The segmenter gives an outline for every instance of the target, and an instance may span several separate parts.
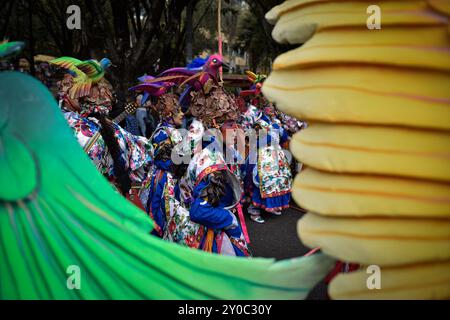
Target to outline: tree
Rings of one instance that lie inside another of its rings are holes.
[[[95,37],[95,32],[91,29],[93,17],[88,12],[82,0],[36,0],[33,9],[41,25],[51,38],[51,43],[59,55],[70,56],[85,58],[89,57],[89,43],[88,36]],[[69,30],[66,26],[66,21],[68,17],[67,8],[71,5],[76,5],[81,8],[82,16],[82,26],[81,30]]]
[[[24,54],[30,62],[36,53],[58,56],[71,56],[83,60],[93,58],[99,60],[104,57],[110,58],[117,67],[110,70],[106,75],[120,95],[125,97],[131,93],[127,89],[136,83],[136,78],[144,73],[155,74],[166,68],[185,65],[192,57],[204,51],[217,52],[217,0],[17,0],[3,0],[3,4],[0,8],[0,38],[8,37],[12,40],[25,40],[27,44]],[[233,0],[222,0],[222,29],[227,41],[224,53],[232,56],[235,51],[244,49],[249,53],[251,67],[254,71],[258,68],[266,69],[270,67],[272,59],[287,48],[275,43],[271,37],[272,27],[264,19],[264,14],[273,6],[282,0],[259,0],[255,1]],[[81,9],[82,30],[70,30],[65,26],[68,17],[67,10],[68,5],[78,5]]]
[[[242,47],[249,53],[250,59],[249,63],[252,70],[256,70],[260,69],[261,72],[269,73],[273,59],[280,54],[295,47],[296,46],[284,45],[280,45],[273,40],[271,34],[273,27],[265,19],[265,14],[273,7],[283,2],[283,0],[256,0],[254,1],[246,1],[249,6],[249,10],[243,12],[239,21],[237,41],[236,47]]]
[[[184,61],[182,49],[185,31],[182,27],[182,12],[190,1],[170,0],[110,0],[103,3],[86,0],[86,4],[92,11],[98,22],[100,33],[105,35],[104,42],[107,49],[105,53],[109,55],[113,63],[119,67],[112,70],[111,75],[113,81],[116,85],[116,90],[127,96],[127,89],[136,82],[136,76],[146,72],[154,72],[158,69],[170,66],[176,61]]]
[[[0,40],[4,38],[6,36],[9,25],[9,23],[11,20],[13,10],[14,6],[14,0],[3,0],[5,1],[3,5],[1,6],[0,7]]]

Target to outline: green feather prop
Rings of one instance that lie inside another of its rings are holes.
[[[321,254],[277,262],[273,259],[256,258],[252,259],[221,256],[187,248],[151,236],[152,222],[147,215],[114,191],[105,178],[100,175],[76,141],[49,91],[39,82],[29,76],[13,72],[2,72],[0,76],[0,299],[304,299],[312,287],[325,276],[334,264],[332,259]],[[68,268],[74,264],[80,268],[80,289],[68,289]]]
[[[5,60],[11,58],[12,58],[17,55],[22,51],[25,46],[24,42],[16,41],[11,42],[5,41],[1,42],[0,43],[0,60]]]
[[[50,61],[50,63],[65,69],[69,70],[76,75],[75,76],[73,85],[69,93],[72,99],[83,97],[89,95],[92,85],[97,83],[103,78],[105,74],[105,70],[99,62],[93,59],[85,61],[82,61],[75,58],[69,57],[61,57]]]

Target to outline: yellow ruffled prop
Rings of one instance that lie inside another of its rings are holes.
[[[309,212],[298,223],[299,236],[306,245],[321,248],[327,254],[344,261],[362,264],[361,270],[337,276],[330,284],[329,293],[333,299],[450,299],[450,37],[449,32],[450,0],[408,1],[376,1],[381,10],[381,29],[369,30],[366,25],[370,1],[348,1],[290,0],[272,9],[265,17],[274,24],[273,37],[277,42],[304,45],[281,55],[274,61],[273,70],[263,86],[263,93],[283,111],[310,123],[309,127],[296,134],[291,142],[291,151],[307,168],[296,177],[293,187],[293,198]],[[368,289],[366,268],[369,264],[381,267],[381,289]]]

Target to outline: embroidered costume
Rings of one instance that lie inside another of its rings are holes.
[[[263,209],[270,212],[276,212],[289,207],[292,180],[292,176],[288,160],[283,150],[280,145],[286,142],[288,138],[287,132],[275,122],[272,122],[268,116],[263,114],[255,125],[260,128],[259,133],[257,163],[253,164],[249,163],[247,169],[248,178],[251,178],[251,200],[254,207]],[[258,214],[252,207],[249,212]]]
[[[161,120],[151,137],[151,142],[154,147],[154,164],[148,176],[147,182],[144,188],[145,192],[140,196],[145,205],[146,211],[155,222],[155,227],[152,233],[162,238],[166,228],[166,223],[170,215],[170,204],[168,199],[175,196],[176,184],[177,179],[175,175],[176,167],[172,160],[172,150],[175,145],[179,144],[182,140],[181,134],[174,126],[181,125],[183,118],[177,95],[172,94],[167,94],[159,97],[158,102],[155,107],[157,111],[161,116]]]
[[[260,214],[260,209],[279,215],[281,214],[281,210],[289,207],[292,181],[292,174],[289,161],[282,146],[287,144],[289,138],[288,131],[283,127],[283,123],[276,118],[274,106],[268,102],[261,93],[261,90],[265,76],[248,72],[249,79],[253,84],[250,90],[241,91],[241,97],[252,97],[250,105],[241,117],[241,123],[243,127],[255,129],[257,131],[258,137],[256,144],[256,150],[250,148],[246,161],[246,167],[245,190],[250,194],[251,204],[248,209],[252,219],[260,224],[264,222]]]
[[[189,165],[185,183],[191,188],[193,201],[189,209],[190,217],[193,222],[196,222],[204,226],[198,231],[201,232],[200,249],[207,251],[226,255],[249,256],[250,254],[243,232],[234,212],[232,211],[238,204],[240,200],[241,192],[238,179],[228,168],[219,147],[212,142],[200,152],[196,154]],[[208,188],[212,189],[216,188],[221,190],[216,197],[207,192]],[[222,173],[222,180],[214,181],[218,172]]]
[[[99,131],[101,127],[98,119],[91,117],[85,118],[74,112],[67,112],[63,114],[82,148],[83,147],[94,164],[100,172],[111,180],[115,177],[114,166],[114,162],[106,146],[104,139],[100,136],[92,143],[93,136]],[[145,177],[145,173],[152,161],[151,155],[153,151],[153,147],[146,138],[132,135],[116,124],[112,124],[114,131],[114,136],[117,140],[120,147],[120,160],[126,169],[132,183],[140,185]]]
[[[192,95],[191,114],[198,119],[205,128],[196,131],[206,131],[206,136],[202,142],[202,149],[195,148],[196,152],[189,164],[186,175],[181,183],[189,192],[191,203],[185,200],[182,202],[187,203],[191,220],[201,225],[201,237],[199,249],[224,255],[251,256],[242,227],[243,221],[239,222],[235,214],[239,206],[242,191],[237,176],[230,170],[223,153],[225,143],[217,136],[220,132],[206,129],[219,129],[227,122],[232,122],[237,120],[238,115],[236,102],[220,87],[213,86],[209,92],[198,92]]]
[[[127,194],[132,185],[141,185],[152,162],[151,154],[153,153],[153,148],[148,139],[131,134],[115,123],[105,117],[112,110],[112,96],[110,84],[104,79],[91,86],[90,94],[76,99],[69,98],[68,92],[70,91],[71,77],[67,76],[61,83],[59,96],[63,99],[62,105],[65,117],[81,147],[83,148],[99,171],[118,187],[122,193]],[[69,111],[68,102],[72,107],[77,105],[77,111]]]

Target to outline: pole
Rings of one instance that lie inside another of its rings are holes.
[[[218,46],[219,54],[222,58],[223,60],[222,49],[222,42],[221,23],[221,0],[218,0],[218,13],[217,11],[218,19],[218,27],[217,25],[218,33]],[[221,66],[219,69],[219,75],[220,83],[223,83],[223,70]]]

